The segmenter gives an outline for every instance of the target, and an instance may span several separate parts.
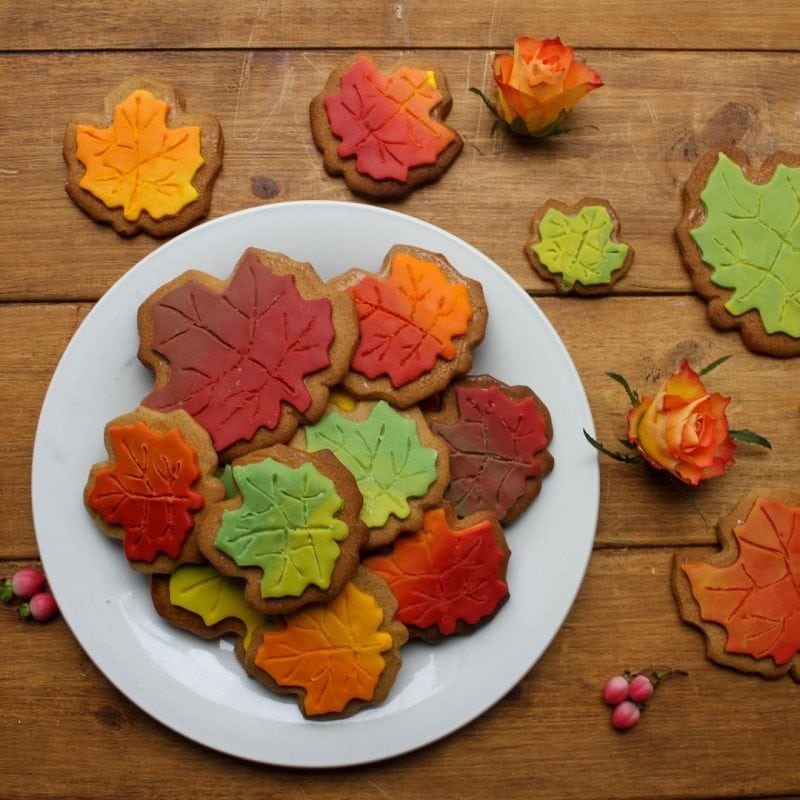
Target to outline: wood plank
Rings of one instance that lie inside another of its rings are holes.
[[[706,661],[702,635],[679,622],[670,588],[671,551],[659,549],[640,551],[603,551],[594,553],[583,587],[565,625],[537,666],[497,705],[464,729],[418,752],[362,768],[303,772],[252,765],[196,746],[150,719],[108,683],[73,639],[62,618],[43,626],[19,621],[11,608],[0,608],[0,633],[7,653],[0,693],[7,733],[0,754],[0,774],[14,778],[9,796],[31,798],[182,798],[190,786],[201,786],[208,800],[249,794],[257,784],[259,796],[370,799],[380,796],[409,800],[430,796],[433,786],[442,797],[564,798],[606,797],[623,798],[659,797],[704,798],[794,796],[800,792],[800,766],[795,753],[800,730],[796,685],[788,678],[772,681],[739,674]],[[653,664],[668,664],[690,672],[662,683],[636,729],[623,735],[613,730],[600,694],[606,678],[622,670],[645,668]],[[56,686],[59,713],[44,712]]]
[[[85,49],[337,48],[421,47],[508,48],[516,36],[561,36],[564,41],[579,47],[614,48],[717,49],[794,49],[800,46],[795,5],[789,0],[770,0],[753,13],[753,5],[743,0],[715,0],[703,3],[690,0],[658,0],[629,7],[614,0],[576,0],[570,3],[530,3],[523,0],[461,1],[456,14],[445,13],[434,0],[395,1],[355,0],[347,4],[320,4],[311,0],[294,0],[291,4],[247,1],[226,5],[223,14],[218,6],[197,0],[175,0],[171,2],[133,2],[100,5],[88,0],[53,5],[37,0],[25,3],[4,3],[0,8],[0,50]]]
[[[642,394],[653,393],[685,356],[697,369],[726,354],[733,357],[705,379],[709,389],[733,397],[728,413],[733,427],[754,429],[772,441],[772,452],[750,445],[741,445],[736,455],[737,465],[721,478],[709,481],[691,492],[640,465],[625,465],[601,456],[601,506],[596,542],[599,547],[654,546],[714,543],[714,525],[752,486],[793,486],[796,482],[796,461],[792,453],[797,429],[800,372],[790,364],[751,354],[743,346],[737,334],[716,334],[705,320],[703,303],[695,296],[677,297],[582,299],[540,298],[537,302],[566,344],[587,391],[598,438],[612,446],[626,430],[627,397],[621,387],[605,375],[608,370],[624,374]],[[8,344],[0,350],[0,378],[5,403],[0,406],[0,427],[7,432],[4,484],[7,511],[0,519],[0,558],[33,558],[37,554],[30,513],[30,459],[38,409],[57,360],[88,306],[64,304],[0,305],[0,341]]]
[[[465,50],[438,50],[423,54],[443,65],[455,99],[450,120],[467,141],[463,153],[440,183],[420,189],[407,200],[387,206],[434,223],[477,246],[535,294],[553,294],[553,288],[534,274],[521,250],[536,208],[551,196],[571,203],[589,194],[606,198],[614,205],[622,221],[623,237],[637,251],[633,266],[616,291],[626,294],[686,292],[690,286],[674,242],[674,226],[680,214],[680,190],[699,154],[722,142],[736,142],[759,160],[775,149],[796,147],[796,76],[800,70],[799,53],[594,52],[590,60],[607,82],[574,111],[573,124],[581,129],[539,144],[522,143],[501,132],[491,135],[491,116],[467,87],[489,87],[489,55]],[[62,191],[65,169],[61,155],[63,130],[69,115],[97,110],[105,93],[130,74],[148,74],[181,85],[191,110],[218,114],[227,140],[224,166],[214,194],[211,218],[263,203],[302,199],[354,200],[342,181],[326,176],[309,131],[306,107],[341,57],[340,52],[246,51],[0,55],[0,82],[7,87],[6,109],[0,120],[0,259],[0,300],[94,299],[158,243],[143,234],[129,241],[90,221]],[[264,176],[276,182],[277,194],[267,201],[254,195],[250,182]],[[387,69],[402,53],[387,52],[379,60]]]

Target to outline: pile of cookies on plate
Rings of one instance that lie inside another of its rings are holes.
[[[509,596],[506,573],[510,553],[503,530],[536,498],[554,462],[547,448],[553,435],[549,411],[530,387],[508,385],[488,375],[470,375],[473,351],[485,337],[488,312],[481,283],[462,274],[440,254],[398,243],[374,273],[354,268],[325,283],[311,266],[278,253],[248,248],[226,280],[190,270],[155,291],[139,308],[140,359],[155,374],[152,388],[133,410],[109,422],[104,430],[108,458],[91,467],[84,498],[89,513],[105,533],[120,541],[131,568],[150,575],[152,597],[158,613],[172,624],[205,638],[232,635],[238,657],[248,674],[276,692],[295,694],[302,713],[309,718],[342,717],[385,699],[402,664],[401,648],[411,636],[434,643],[488,623]]]

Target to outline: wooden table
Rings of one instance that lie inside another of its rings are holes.
[[[226,141],[225,163],[214,194],[211,218],[258,204],[310,198],[352,200],[343,181],[326,176],[308,129],[307,104],[345,53],[370,49],[384,62],[412,55],[439,62],[449,79],[455,105],[448,121],[465,136],[464,152],[444,179],[391,206],[451,231],[491,257],[529,292],[563,338],[586,387],[600,438],[612,441],[623,432],[627,399],[605,371],[624,373],[641,390],[653,389],[687,355],[697,367],[726,354],[732,358],[707,379],[714,389],[731,396],[730,418],[772,440],[772,453],[743,445],[730,473],[685,494],[644,468],[600,459],[602,495],[595,547],[583,586],[560,634],[528,675],[493,708],[462,730],[415,753],[357,769],[305,772],[250,764],[197,746],[156,723],[112,687],[74,640],[63,618],[43,626],[18,620],[13,610],[0,608],[3,666],[0,682],[0,771],[4,796],[29,798],[276,797],[332,798],[503,797],[659,798],[800,796],[800,689],[788,677],[771,682],[718,667],[706,660],[702,635],[681,622],[670,590],[670,568],[675,548],[693,546],[700,555],[715,543],[714,522],[753,486],[796,486],[800,387],[799,363],[753,355],[735,333],[719,334],[706,322],[704,305],[692,291],[674,240],[681,188],[701,152],[724,143],[738,144],[759,161],[775,149],[800,149],[799,28],[796,3],[582,0],[566,3],[466,0],[451,9],[429,0],[217,4],[188,0],[102,4],[86,1],[0,3],[0,72],[5,95],[0,123],[0,428],[9,434],[0,470],[4,511],[0,519],[0,574],[39,562],[30,509],[31,450],[40,404],[61,352],[96,299],[158,242],[144,235],[127,240],[85,218],[63,192],[62,136],[68,115],[96,110],[106,92],[132,74],[147,74],[179,85],[193,110],[213,112],[221,119]],[[585,100],[571,118],[579,131],[531,147],[491,128],[492,119],[468,87],[490,88],[491,57],[520,35],[561,36],[602,75],[606,86]],[[632,270],[610,297],[589,300],[555,295],[531,270],[521,250],[534,209],[551,196],[572,203],[586,194],[610,199],[637,254]],[[669,663],[690,673],[661,687],[635,732],[615,733],[599,694],[608,675],[654,663]],[[262,177],[275,181],[275,195],[263,200],[252,187]]]

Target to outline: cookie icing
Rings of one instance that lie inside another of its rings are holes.
[[[306,445],[310,452],[329,448],[353,475],[364,500],[360,516],[363,522],[370,528],[383,526],[392,515],[404,520],[410,513],[409,498],[422,497],[437,478],[437,450],[422,445],[415,421],[397,412],[387,402],[381,401],[375,404],[366,420],[352,421],[333,410],[316,423],[305,427]]]
[[[406,181],[410,168],[436,163],[437,158],[456,138],[454,132],[431,117],[431,111],[443,100],[430,71],[404,66],[385,76],[380,73],[369,58],[360,58],[340,79],[341,92],[327,96],[324,103],[331,132],[341,140],[336,151],[341,158],[355,157],[357,171],[375,180]]]
[[[141,421],[131,425],[112,425],[107,430],[114,449],[115,463],[110,467],[97,471],[85,501],[109,523],[122,526],[124,532],[123,549],[129,559],[153,563],[160,552],[177,559],[194,523],[191,512],[204,507],[203,496],[190,488],[201,476],[197,453],[177,429],[162,431],[152,429]]]
[[[342,711],[352,699],[371,700],[386,663],[382,654],[393,647],[392,635],[380,629],[384,619],[384,612],[374,597],[349,582],[331,602],[306,607],[288,616],[284,630],[265,633],[255,656],[255,664],[271,676],[279,685],[304,688],[303,708],[311,716]]]
[[[342,507],[342,500],[333,482],[308,462],[294,469],[269,457],[261,461],[233,466],[233,480],[243,499],[239,507],[224,511],[214,542],[215,546],[241,567],[257,566],[263,573],[260,584],[262,598],[297,597],[312,583],[322,589],[328,589],[340,551],[338,543],[349,536],[348,526],[335,515]]]
[[[360,340],[350,368],[372,379],[388,374],[394,387],[399,388],[429,372],[440,358],[451,361],[457,353],[453,339],[466,334],[473,311],[467,287],[461,283],[451,282],[438,265],[401,252],[394,255],[387,278],[383,279],[368,275],[347,290],[354,299],[359,318]]]
[[[78,185],[99,199],[109,208],[122,207],[125,219],[134,222],[145,212],[157,220],[169,215],[175,215],[199,196],[191,181],[204,162],[200,149],[201,131],[199,126],[168,127],[169,104],[157,98],[147,90],[137,89],[115,107],[111,127],[102,129],[86,124],[77,126],[77,158],[87,168]]]
[[[721,151],[700,196],[706,214],[703,223],[689,232],[700,251],[703,261],[712,269],[711,280],[716,286],[734,290],[723,307],[732,315],[740,316],[753,309],[759,313],[766,333],[781,333],[800,339],[800,168],[779,164],[768,182],[763,184],[750,183],[741,168]]]
[[[210,627],[223,620],[233,618],[240,620],[245,626],[246,632],[243,638],[244,649],[248,647],[254,631],[267,622],[267,616],[251,609],[246,603],[244,597],[244,583],[240,580],[222,575],[211,565],[182,565],[169,576],[169,598],[171,604],[199,615],[205,624]]]

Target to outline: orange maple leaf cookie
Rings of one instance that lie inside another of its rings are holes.
[[[122,540],[124,552],[132,568],[145,573],[169,573],[182,563],[199,563],[204,561],[196,542],[196,525],[209,506],[224,497],[224,486],[215,476],[218,462],[216,453],[206,431],[182,409],[165,414],[142,407],[109,422],[105,429],[105,442],[109,457],[91,468],[84,495],[85,505],[98,526],[111,538]]]
[[[223,139],[219,123],[214,116],[185,113],[182,95],[172,87],[146,78],[134,78],[125,82],[105,97],[102,114],[78,116],[69,121],[65,134],[63,154],[68,166],[66,190],[75,203],[96,221],[110,224],[119,234],[132,235],[142,231],[157,237],[174,235],[206,216],[210,208],[212,187],[222,163]]]
[[[699,558],[696,549],[676,554],[673,573],[673,586],[683,620],[700,628],[706,637],[708,658],[743,672],[756,672],[769,679],[789,673],[794,680],[800,682],[800,589],[797,584],[800,573],[800,492],[762,489],[750,492],[717,526],[721,547],[721,551]]]
[[[323,155],[323,164],[329,175],[342,175],[351,191],[378,200],[391,200],[403,197],[418,186],[437,180],[450,166],[462,149],[462,139],[456,131],[440,121],[449,113],[452,102],[444,75],[439,68],[413,64],[400,64],[388,73],[381,73],[368,55],[358,53],[332,72],[324,88],[310,103],[310,124],[315,143]]]
[[[328,602],[305,607],[258,630],[246,654],[246,666],[251,675],[274,691],[296,695],[304,716],[318,718],[349,716],[363,706],[380,703],[387,696],[401,665],[400,647],[407,641],[408,635],[404,626],[395,619],[396,601],[384,581],[361,566],[338,595]]]
[[[353,298],[358,314],[360,339],[343,384],[354,396],[364,399],[383,399],[400,408],[409,407],[446,387],[452,379],[468,372],[472,365],[472,351],[484,338],[488,312],[481,283],[459,273],[443,255],[407,245],[396,245],[388,252],[378,275],[354,269],[330,282],[332,286],[344,290]]]

